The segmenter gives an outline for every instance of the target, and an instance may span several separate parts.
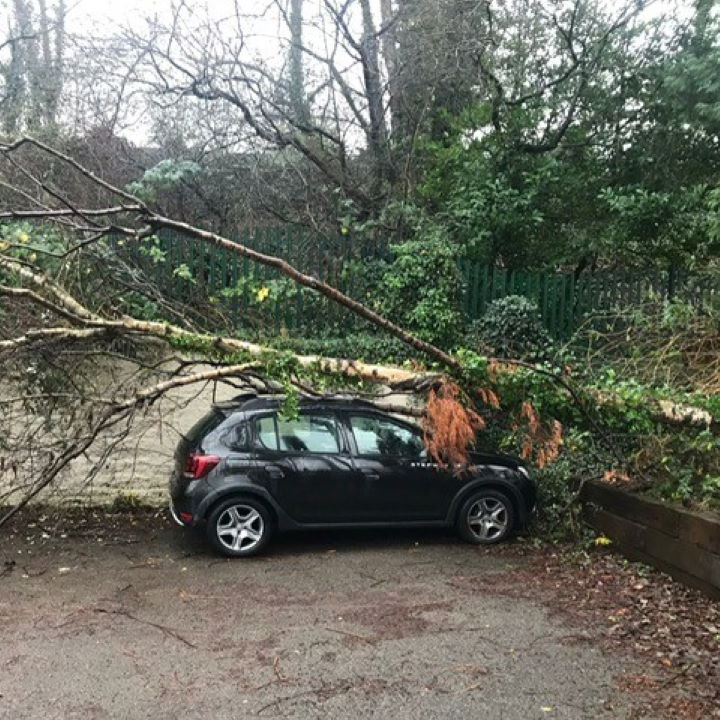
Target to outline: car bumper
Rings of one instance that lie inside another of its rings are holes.
[[[183,527],[187,527],[189,525],[183,521],[180,517],[178,513],[172,500],[170,500],[169,505],[169,510],[171,517],[176,524]]]
[[[180,482],[174,474],[170,481],[169,512],[174,522],[184,527],[195,527],[202,516],[199,508],[209,489],[205,479]]]

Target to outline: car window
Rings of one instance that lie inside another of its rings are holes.
[[[272,450],[278,450],[278,442],[275,424],[275,417],[271,415],[261,417],[256,420],[256,442],[260,447]]]
[[[354,415],[350,417],[350,423],[357,447],[359,455],[384,455],[420,458],[424,456],[424,445],[420,431],[381,417],[373,416]]]
[[[227,443],[230,448],[236,450],[245,450],[249,449],[251,440],[248,423],[243,420],[235,425],[227,435],[226,438]]]
[[[197,421],[183,437],[189,444],[194,445],[205,439],[208,435],[220,426],[227,417],[219,408],[212,408],[212,410]]]
[[[338,428],[335,418],[331,415],[309,414],[304,414],[294,419],[277,418],[277,422],[280,450],[292,452],[327,453],[340,453],[340,446]]]

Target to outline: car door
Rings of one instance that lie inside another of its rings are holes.
[[[416,427],[383,414],[368,412],[347,412],[345,416],[356,466],[364,481],[362,508],[366,518],[375,521],[437,521],[445,518],[451,501],[459,487],[459,481],[450,472],[441,469],[427,455],[420,430]]]
[[[275,412],[258,416],[254,420],[254,445],[260,473],[264,474],[266,486],[278,503],[291,518],[302,523],[338,523],[353,522],[362,490],[362,484],[354,467],[345,438],[336,415],[328,411],[307,411],[292,419],[283,418]]]

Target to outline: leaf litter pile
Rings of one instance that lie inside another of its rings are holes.
[[[639,661],[640,672],[623,675],[619,680],[621,687],[642,697],[642,709],[633,718],[682,718],[686,720],[702,720],[720,717],[720,602],[672,581],[668,576],[638,563],[632,563],[611,551],[594,549],[589,555],[553,547],[538,551],[526,546],[521,552],[531,556],[530,564],[515,571],[509,585],[500,591],[536,598],[579,630],[567,640],[595,641],[598,636],[603,648],[631,654]],[[523,544],[507,547],[510,552],[519,550]]]

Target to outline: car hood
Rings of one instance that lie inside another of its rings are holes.
[[[486,453],[474,451],[469,454],[470,465],[491,465],[507,467],[512,470],[516,470],[525,464],[515,457],[501,453]]]

